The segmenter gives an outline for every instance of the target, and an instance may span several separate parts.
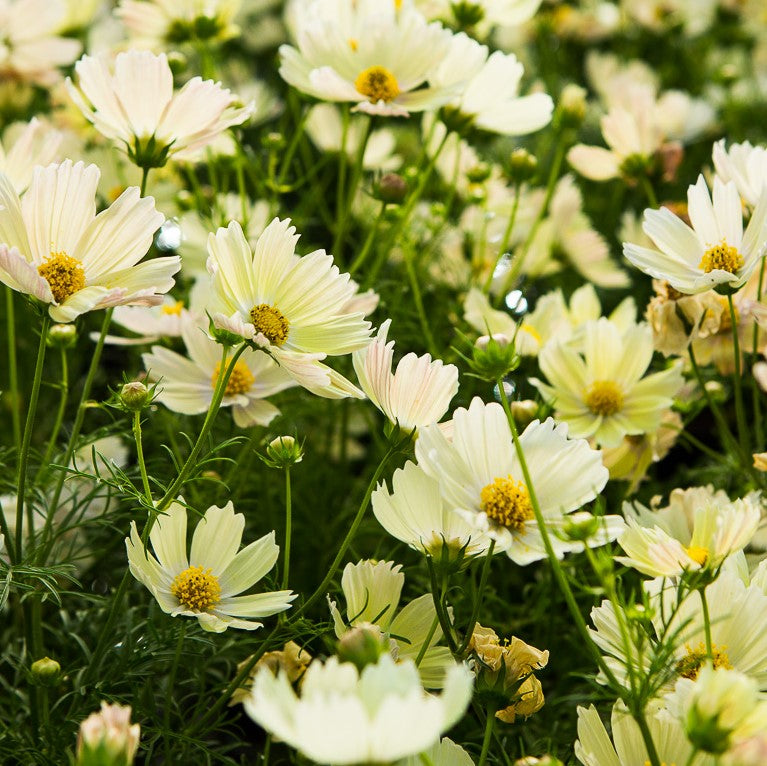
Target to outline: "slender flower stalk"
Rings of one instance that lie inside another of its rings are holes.
[[[284,590],[288,588],[292,532],[292,504],[291,489],[290,466],[286,465],[284,468],[285,476],[285,501],[286,521],[285,540],[283,548],[283,568],[282,589]]]

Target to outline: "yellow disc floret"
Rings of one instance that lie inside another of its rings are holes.
[[[684,549],[689,557],[701,566],[704,566],[709,557],[709,553],[708,549],[704,547],[692,545]]]
[[[744,265],[744,260],[737,248],[728,245],[725,239],[720,244],[710,247],[704,254],[700,262],[699,267],[706,273],[716,270],[722,270],[733,274]]]
[[[375,103],[380,101],[389,102],[393,101],[400,93],[398,82],[390,70],[381,66],[373,66],[362,71],[355,80],[355,87],[358,92],[366,96],[370,102]]]
[[[595,381],[588,390],[585,397],[585,403],[591,412],[597,415],[608,416],[613,415],[622,409],[624,396],[619,386],[614,381]]]
[[[687,653],[676,665],[676,669],[679,676],[690,679],[694,681],[698,676],[701,666],[707,661],[711,661],[714,668],[719,668],[732,669],[726,650],[726,646],[718,646],[714,643],[711,648],[711,654],[709,655],[706,650],[705,644],[701,642],[696,649],[692,649],[689,645],[686,645]]]
[[[273,344],[279,346],[283,345],[287,339],[289,328],[289,323],[286,317],[276,308],[267,304],[260,304],[253,307],[250,312],[250,318],[257,332],[262,334]]]
[[[184,307],[184,302],[179,300],[172,304],[168,305],[163,305],[161,308],[161,313],[168,315],[180,315]]]
[[[172,594],[178,599],[179,603],[190,609],[198,611],[207,611],[220,601],[221,590],[218,578],[212,574],[210,568],[204,569],[200,566],[190,566],[175,577],[170,589]]]
[[[528,490],[525,484],[520,481],[515,481],[510,475],[505,478],[495,478],[493,482],[482,489],[480,495],[480,506],[482,511],[487,514],[488,518],[500,525],[516,531],[522,530],[526,522],[534,518],[534,514]]]
[[[242,361],[237,361],[230,375],[225,392],[225,396],[232,396],[247,393],[250,389],[255,381],[255,377],[246,364]],[[221,372],[221,363],[217,364],[211,379],[211,384],[215,388]]]
[[[75,293],[81,290],[86,286],[86,282],[84,270],[79,260],[62,251],[52,253],[37,269],[40,276],[47,281],[55,301],[60,304]]]

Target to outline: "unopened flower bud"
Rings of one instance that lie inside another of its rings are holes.
[[[399,204],[404,200],[408,192],[408,183],[404,177],[395,173],[386,173],[374,184],[374,193],[377,199],[384,203]]]
[[[520,356],[516,353],[514,339],[500,333],[489,336],[482,336],[476,340],[470,364],[472,371],[481,378],[488,381],[495,381],[503,377],[518,367],[520,362]]]
[[[32,663],[30,670],[35,680],[40,684],[44,686],[52,686],[58,681],[61,675],[61,669],[60,665],[57,661],[46,656]]]
[[[100,712],[91,714],[80,726],[77,748],[76,766],[130,766],[133,762],[139,742],[140,728],[138,724],[130,725],[131,706],[112,705],[102,702]]]
[[[481,3],[468,0],[459,0],[450,3],[456,27],[460,30],[469,30],[481,22],[485,16],[485,9]]]
[[[285,139],[282,133],[276,132],[269,132],[263,139],[263,145],[267,150],[276,151],[285,147]]]
[[[537,171],[538,162],[535,156],[523,148],[519,148],[511,152],[509,166],[509,174],[512,181],[516,183],[523,183],[533,177]]]
[[[564,766],[563,762],[554,756],[549,754],[546,754],[540,757],[528,756],[519,759],[515,761],[514,766]]]
[[[510,405],[511,412],[515,422],[519,428],[524,428],[535,418],[538,412],[538,404],[533,400],[521,400],[519,401],[512,401]]]
[[[47,342],[48,346],[58,348],[68,348],[73,346],[77,339],[77,332],[74,324],[55,324],[48,330]]]
[[[361,671],[367,664],[375,664],[382,655],[390,651],[390,643],[376,624],[364,623],[354,627],[342,636],[337,645],[337,655],[343,661],[352,663]]]
[[[579,128],[586,114],[586,93],[585,89],[574,84],[567,84],[561,93],[557,111],[559,123],[562,127],[569,128]]]
[[[182,74],[186,69],[188,65],[188,59],[184,54],[177,51],[169,51],[167,55],[168,64],[173,74],[176,75]]]
[[[270,467],[279,468],[287,468],[302,461],[303,455],[303,445],[298,443],[294,437],[288,435],[284,435],[275,438],[266,446],[266,458],[263,459]]]
[[[123,385],[119,394],[119,402],[128,410],[134,412],[140,411],[150,403],[152,398],[152,392],[147,388],[145,384],[139,381],[132,381]]]
[[[563,530],[565,535],[569,540],[582,542],[588,540],[595,535],[599,528],[600,519],[585,511],[575,513],[571,514],[565,517]]]
[[[484,182],[490,177],[491,171],[491,166],[487,163],[483,162],[479,162],[467,171],[467,178],[469,182],[479,184]]]

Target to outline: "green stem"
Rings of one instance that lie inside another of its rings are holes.
[[[439,616],[435,609],[435,616],[432,622],[432,624],[420,649],[415,661],[416,666],[419,667],[430,645],[437,628],[440,623]]]
[[[483,563],[478,591],[475,596],[472,612],[465,637],[458,650],[458,655],[463,655],[469,645],[479,613],[487,580],[489,574],[491,561],[494,553],[495,542],[492,538]]]
[[[483,289],[486,295],[490,292],[494,275],[500,262],[507,250],[516,219],[518,211],[521,194],[521,184],[515,184],[514,198],[512,208],[506,228],[502,239],[500,245],[497,257],[492,269],[489,272],[484,284]]]
[[[291,489],[290,466],[285,466],[285,498],[286,520],[285,541],[283,551],[284,562],[283,567],[282,589],[286,590],[288,587],[291,545],[292,529],[292,506]]]
[[[227,367],[227,361],[228,347],[223,347],[222,358],[219,376],[212,400],[198,437],[178,476],[165,493],[163,497],[156,506],[158,511],[163,511],[173,501],[195,467],[197,457],[218,413],[229,379],[238,359],[248,346],[244,343],[237,348]],[[153,519],[149,519],[149,527],[153,524]]]
[[[705,587],[700,587],[699,592],[701,601],[704,625],[704,629],[706,653],[709,658],[713,658],[713,647],[711,631],[710,615],[705,591]]]
[[[6,298],[7,335],[8,353],[8,375],[11,398],[11,408],[12,428],[15,446],[19,450],[21,441],[21,430],[17,352],[17,341],[15,329],[15,321],[14,292],[11,288],[5,286]]]
[[[361,267],[366,260],[385,214],[387,203],[382,201],[378,215],[377,215],[360,252],[349,267],[349,274],[352,275]]]
[[[481,753],[477,766],[485,766],[489,752],[490,742],[492,738],[494,723],[495,725],[495,715],[497,708],[495,704],[489,703],[485,711],[486,717]]]
[[[46,349],[47,334],[50,324],[50,319],[46,309],[41,323],[39,343],[31,393],[18,464],[15,542],[15,557],[11,562],[21,560],[23,548],[23,515],[25,503],[28,462],[35,417],[37,409]],[[33,539],[34,531],[31,527],[28,531],[31,540]],[[10,539],[7,544],[10,552]]]
[[[756,379],[752,374],[751,379],[753,408],[754,412],[754,426],[755,452],[760,452],[763,448],[763,433],[761,407],[761,400],[763,395],[756,381]],[[766,259],[762,258],[760,266],[757,294],[757,302],[761,303],[763,292]],[[754,321],[752,344],[752,353],[755,362],[758,356],[758,344],[760,328],[758,323]]]
[[[170,729],[170,725],[171,705],[173,697],[176,676],[182,653],[184,640],[186,631],[186,621],[182,616],[180,629],[175,651],[166,686],[166,702],[164,710],[163,725],[165,736],[165,743],[166,759],[167,763],[171,763],[171,740],[167,735]]]
[[[136,446],[137,456],[142,482],[144,492],[149,508],[153,507],[153,502],[150,484],[146,467],[143,448],[141,422],[141,411],[135,411],[133,417],[133,435]]]
[[[140,197],[144,197],[145,195],[148,179],[149,173],[152,168],[146,167],[142,167],[142,176],[140,188]]]
[[[435,359],[439,354],[424,307],[420,286],[414,263],[414,250],[408,247],[404,256],[404,261],[411,290],[422,333],[428,350]]]
[[[651,208],[657,209],[659,206],[658,200],[652,185],[647,175],[641,175],[641,182]]]
[[[378,465],[367,487],[365,494],[348,531],[328,571],[319,586],[309,598],[291,617],[292,621],[303,615],[326,591],[357,532],[369,504],[371,496],[390,458],[397,451],[397,445],[391,445]]]
[[[734,363],[733,383],[735,398],[736,417],[738,426],[738,432],[741,448],[745,456],[749,455],[748,440],[748,427],[746,422],[743,398],[742,385],[741,362],[737,317],[733,302],[732,295],[727,295],[733,341]]]
[[[294,156],[300,140],[302,138],[309,111],[308,109],[304,109],[296,124],[292,128],[293,133],[289,144],[286,150],[280,171],[277,181],[278,186],[282,186],[287,175],[287,172]]]
[[[83,388],[75,419],[63,460],[63,467],[59,475],[51,500],[49,504],[41,540],[43,544],[41,560],[37,563],[44,564],[50,548],[49,539],[54,512],[58,507],[60,497],[69,466],[75,451],[80,433],[83,424],[88,401],[99,364],[106,336],[111,320],[113,309],[106,310],[99,337],[92,355],[90,365]]]
[[[431,557],[427,556],[426,561],[430,576],[431,592],[436,615],[446,641],[452,653],[457,655],[457,646],[453,636],[451,622],[449,618],[449,614],[446,608],[446,596],[448,584],[447,579],[447,575],[443,575],[442,582],[438,585],[434,564]]]
[[[59,405],[54,424],[43,459],[40,469],[42,472],[50,465],[58,436],[62,425],[66,409],[69,389],[69,382],[68,359],[66,350],[63,346],[60,350],[61,362],[61,380],[59,384],[60,394]]]

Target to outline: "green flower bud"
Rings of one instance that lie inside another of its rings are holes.
[[[77,337],[77,331],[74,324],[55,324],[50,327],[46,341],[49,347],[60,348],[70,348],[76,343]]]
[[[382,655],[390,651],[390,643],[378,626],[368,623],[364,623],[354,627],[341,637],[338,643],[336,652],[341,661],[353,663],[360,671],[368,664],[375,664]]]
[[[477,339],[469,365],[476,375],[486,381],[493,382],[504,377],[519,366],[520,358],[515,349],[514,339],[500,333],[490,336],[482,336]]]
[[[407,195],[408,191],[408,182],[401,175],[394,173],[385,173],[374,185],[374,194],[377,199],[385,203],[398,204],[402,203]]]
[[[538,162],[535,156],[523,148],[518,148],[511,153],[509,163],[509,175],[512,181],[518,184],[530,180],[537,173]]]
[[[152,399],[152,390],[148,389],[145,384],[139,381],[132,381],[123,385],[118,396],[120,404],[127,410],[134,412],[140,411],[150,404]]]
[[[267,465],[276,468],[287,468],[302,461],[303,457],[303,445],[298,443],[294,437],[287,435],[274,438],[266,447],[266,457],[262,458]]]
[[[61,669],[60,665],[57,661],[46,656],[32,663],[30,670],[36,682],[44,686],[52,686],[56,684],[61,676]]]

